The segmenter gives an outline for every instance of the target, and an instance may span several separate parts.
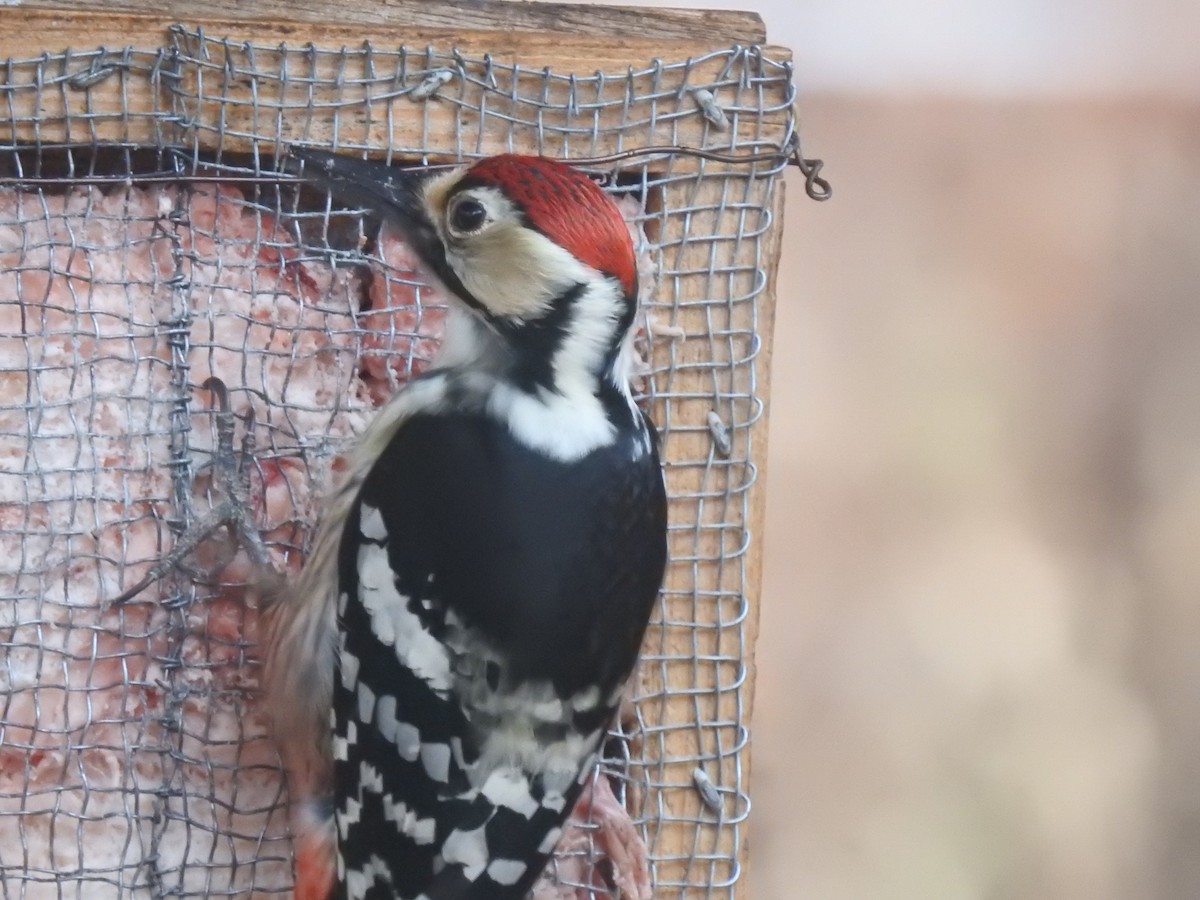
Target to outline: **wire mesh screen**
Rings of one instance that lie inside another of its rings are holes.
[[[440,338],[445,300],[422,282],[404,243],[364,215],[278,174],[290,141],[415,161],[460,161],[504,149],[579,159],[662,145],[776,157],[737,165],[662,151],[591,166],[621,203],[640,249],[639,395],[663,433],[670,504],[670,567],[629,698],[589,794],[537,891],[539,897],[648,896],[642,857],[657,896],[732,897],[749,803],[744,776],[749,492],[756,476],[752,428],[763,412],[755,381],[775,184],[793,135],[791,67],[749,47],[587,76],[501,63],[482,52],[270,45],[214,39],[197,29],[173,27],[164,45],[38,54],[6,61],[0,80],[0,871],[6,897],[289,895],[294,877],[284,783],[258,699],[257,613],[245,590],[253,568],[234,542],[216,535],[125,605],[108,602],[148,574],[183,531],[226,501],[232,476],[278,571],[297,571],[344,452],[378,406],[430,361]],[[204,385],[211,376],[228,388],[230,417]]]

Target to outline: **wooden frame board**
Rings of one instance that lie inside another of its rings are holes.
[[[39,146],[118,142],[161,147],[165,112],[184,117],[199,149],[273,152],[291,140],[355,148],[379,155],[392,146],[449,147],[461,128],[461,107],[431,103],[421,117],[356,116],[290,92],[296,85],[227,77],[244,64],[274,71],[296,54],[310,54],[309,81],[334,81],[365,41],[383,52],[407,46],[431,59],[451,51],[523,70],[589,77],[598,72],[650,71],[658,61],[690,61],[686,67],[657,69],[657,90],[679,96],[692,85],[720,79],[731,44],[763,45],[765,36],[759,17],[746,13],[483,2],[432,5],[389,0],[346,10],[331,0],[268,0],[250,12],[235,0],[210,2],[201,21],[184,0],[139,5],[51,0],[38,7],[7,8],[0,18],[0,99],[0,143]],[[717,751],[718,764],[705,774],[716,784],[746,784],[750,750],[738,749],[736,765],[728,762],[729,741],[741,745],[753,698],[753,648],[760,591],[769,360],[783,204],[782,179],[744,180],[735,203],[719,174],[737,169],[710,162],[690,195],[663,201],[695,212],[666,220],[659,238],[675,272],[709,272],[707,277],[675,277],[670,299],[680,307],[671,325],[685,335],[723,335],[720,341],[681,341],[654,351],[655,387],[654,416],[667,429],[682,424],[667,441],[668,477],[675,519],[696,526],[674,530],[663,620],[647,641],[663,664],[642,674],[641,695],[658,700],[649,732],[667,759],[653,780],[673,787],[654,799],[663,821],[651,848],[662,885],[685,885],[697,877],[695,830],[674,825],[706,817],[704,803],[692,784],[696,762]],[[582,154],[551,133],[537,148],[484,130],[471,153],[518,150],[595,155],[666,144],[703,147],[715,128],[701,115],[670,118],[635,131],[622,131],[623,106],[593,112],[596,134]],[[719,139],[731,147],[783,146],[794,123],[789,101],[766,113],[735,115]],[[730,857],[731,864],[707,863],[712,883],[736,883],[736,896],[747,897],[745,825],[732,845],[715,826],[744,815],[735,798],[712,819],[714,837],[705,855]],[[739,234],[749,209],[763,210],[764,240],[713,245],[689,239],[690,232]],[[734,466],[724,464],[705,425],[713,411],[730,424]],[[704,737],[664,726],[698,717],[729,724]],[[718,290],[754,298],[752,303],[707,304],[714,293],[714,271],[730,272]],[[722,596],[743,599],[746,609],[723,626]],[[191,68],[174,69],[165,48],[194,51]],[[700,162],[682,157],[667,164],[674,174],[699,170]],[[784,48],[764,47],[763,55],[786,65],[791,56]],[[712,629],[677,626],[711,614]],[[723,492],[740,498],[732,507],[707,500]],[[715,387],[709,367],[722,367],[728,381]],[[50,57],[59,69],[45,77]],[[730,546],[731,533],[747,536]]]

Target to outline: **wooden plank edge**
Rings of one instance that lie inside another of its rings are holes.
[[[493,0],[442,0],[436,4],[406,0],[375,0],[371,3],[345,5],[335,0],[262,0],[250,5],[241,0],[207,0],[203,7],[206,15],[229,20],[255,21],[274,17],[319,25],[333,23],[404,28],[460,29],[463,22],[477,22],[483,27],[509,31],[601,35],[616,39],[632,35],[649,40],[702,40],[717,35],[728,43],[765,44],[767,36],[761,15],[746,10],[646,8]],[[150,12],[188,22],[199,9],[193,0],[144,0],[88,0],[87,15],[99,12],[134,14]],[[43,0],[29,5],[18,1],[15,8],[29,10],[41,9],[80,13],[80,0]]]
[[[774,349],[774,327],[778,297],[778,272],[782,249],[786,192],[785,178],[779,176],[775,186],[776,194],[772,204],[772,229],[762,258],[769,275],[759,302],[758,329],[761,339],[760,352],[754,363],[759,394],[763,404],[762,416],[754,427],[751,457],[757,472],[757,480],[750,493],[747,525],[751,538],[746,575],[746,597],[749,607],[744,626],[744,639],[747,673],[742,701],[745,720],[752,729],[757,672],[755,652],[760,623],[763,576],[764,537],[767,497],[767,464],[772,361]],[[753,895],[750,885],[751,816],[742,826],[739,857],[741,875],[734,890],[738,900],[749,900]],[[753,742],[751,738],[741,759],[745,788],[752,797],[753,773]]]
[[[380,26],[354,25],[341,22],[314,29],[313,23],[269,18],[223,18],[204,15],[179,18],[159,13],[127,12],[97,12],[82,16],[60,10],[19,6],[0,18],[0,59],[28,60],[67,49],[88,50],[104,45],[110,50],[129,47],[150,52],[170,43],[169,27],[178,24],[188,29],[199,27],[211,38],[271,46],[289,42],[296,49],[312,44],[322,50],[356,49],[368,40],[384,49],[404,46],[414,51],[430,46],[443,51],[478,48],[480,52],[530,54],[521,64],[533,67],[570,61],[575,65],[558,71],[590,75],[601,69],[592,60],[642,67],[659,60],[676,62],[731,48],[735,43],[711,32],[693,40],[661,40],[625,36],[616,41],[596,32],[551,37],[536,33],[491,29],[406,28],[389,24]],[[792,59],[789,49],[767,44],[761,48],[764,56],[779,63]]]
[[[456,33],[386,28],[380,31],[345,25],[322,27],[317,34],[310,23],[201,19],[195,25],[205,28],[207,34],[219,40],[227,35],[234,48],[251,33],[257,43],[269,46],[290,42],[298,52],[316,38],[324,50],[360,46],[366,38],[379,45],[434,45],[444,52],[456,47],[471,55],[489,52],[501,63],[505,57],[530,69],[549,68],[559,74],[577,73],[579,60],[589,60],[589,76],[597,70],[618,73],[636,59],[635,68],[651,66],[656,58],[674,62],[697,57],[713,50],[729,50],[728,46],[703,47],[690,43],[628,40],[618,45],[592,35],[547,39],[546,35],[469,30]],[[54,10],[23,8],[4,18],[0,31],[0,58],[36,59],[65,47],[143,48],[147,57],[169,42],[170,18],[155,14],[98,13],[84,18]],[[54,105],[43,114],[53,119],[74,113],[78,118],[85,109],[94,125],[91,134],[95,140],[154,141],[157,125],[149,116],[158,103],[148,81],[132,73],[128,78],[106,80],[77,93],[57,86],[48,98]],[[30,106],[34,99],[18,81],[15,99],[22,122],[30,115],[43,115]],[[259,138],[230,136],[224,143],[226,149],[246,151],[270,142]],[[786,110],[763,116],[761,138],[785,126]],[[42,130],[48,141],[65,140],[65,127],[48,123]],[[786,48],[765,47],[762,52],[776,61],[791,57]],[[29,34],[39,35],[42,53],[30,58]],[[662,135],[647,135],[644,145],[663,144]],[[720,68],[720,58],[700,65]],[[20,126],[13,133],[14,138],[30,127]],[[626,139],[626,150],[639,142]],[[602,156],[616,147],[600,148]],[[694,167],[686,159],[683,168]]]
[[[612,35],[599,27],[560,34],[498,27],[406,26],[390,22],[356,23],[343,19],[333,22],[316,22],[258,14],[253,17],[215,16],[210,8],[176,17],[163,11],[113,11],[89,12],[84,15],[60,9],[20,6],[0,16],[0,55],[9,56],[8,47],[15,47],[26,57],[37,44],[49,44],[57,33],[71,36],[77,49],[97,47],[106,35],[121,35],[120,47],[153,41],[153,48],[168,41],[167,27],[177,24],[187,29],[202,26],[209,36],[262,45],[271,45],[294,40],[299,47],[311,43],[326,49],[361,46],[362,41],[415,48],[433,45],[525,48],[570,46],[586,53],[591,50],[651,61],[656,58],[683,59],[743,43],[715,31],[704,31],[693,37],[657,38],[628,33]],[[787,54],[786,50],[756,42],[768,55]],[[578,55],[577,61],[587,61],[588,55]]]

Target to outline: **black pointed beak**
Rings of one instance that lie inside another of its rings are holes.
[[[340,201],[360,206],[377,214],[387,223],[397,228],[434,280],[450,293],[456,295],[469,306],[482,310],[483,306],[470,294],[447,262],[445,246],[431,218],[425,198],[425,184],[433,175],[425,168],[401,169],[383,163],[359,159],[308,147],[291,146],[285,161],[285,169],[319,187],[325,188]]]
[[[413,243],[425,243],[431,239],[441,245],[426,210],[423,194],[424,183],[430,177],[424,169],[400,169],[381,162],[368,161],[307,147],[291,146],[285,161],[285,169],[315,185],[327,189],[339,200],[361,206],[377,214],[390,223],[398,226]]]

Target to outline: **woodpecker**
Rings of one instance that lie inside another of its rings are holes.
[[[432,280],[456,301],[437,360],[385,405],[357,443],[342,487],[331,497],[303,573],[268,612],[267,684],[298,820],[308,816],[307,845],[336,844],[336,892],[339,897],[422,900],[519,900],[542,871],[599,752],[635,663],[666,563],[666,501],[656,430],[629,393],[630,330],[637,300],[636,258],[627,227],[614,202],[587,175],[557,160],[517,155],[495,156],[447,173],[431,175],[308,149],[294,149],[290,165],[343,202],[360,206],[403,234]]]

